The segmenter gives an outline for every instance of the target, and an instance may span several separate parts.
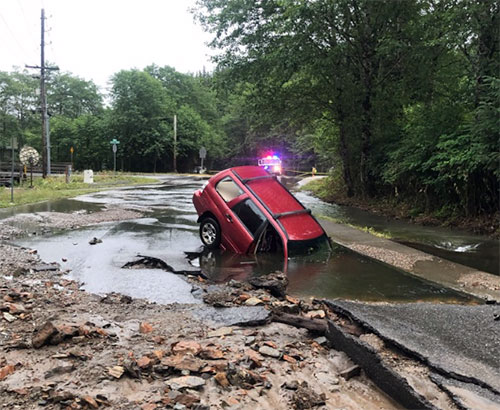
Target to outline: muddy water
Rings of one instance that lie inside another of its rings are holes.
[[[409,246],[440,257],[493,274],[500,275],[500,242],[484,236],[470,234],[466,232],[437,227],[422,226],[404,221],[386,218],[382,216],[369,213],[358,209],[326,203],[305,192],[299,192],[295,194],[302,203],[316,214],[331,217],[343,222],[369,228],[381,233],[388,234],[392,239]]]
[[[290,280],[289,290],[292,295],[382,301],[413,301],[417,300],[466,301],[466,297],[433,284],[416,279],[388,266],[356,254],[337,245],[330,254],[316,255],[311,259],[294,259],[286,261],[275,255],[261,255],[257,258],[232,254],[225,252],[204,252],[198,234],[197,216],[191,201],[192,193],[203,185],[204,181],[170,176],[165,178],[162,185],[128,188],[86,195],[75,200],[67,210],[72,211],[76,208],[94,210],[104,206],[133,208],[146,212],[145,217],[133,220],[109,223],[51,235],[17,240],[18,244],[37,249],[44,262],[57,262],[70,271],[70,276],[84,283],[85,289],[95,293],[119,292],[135,297],[143,297],[159,303],[194,303],[199,302],[190,294],[190,288],[180,277],[168,272],[152,269],[123,269],[122,266],[142,255],[160,258],[177,270],[200,271],[220,282],[232,279],[243,280],[253,275],[265,274],[277,270],[286,270]],[[93,237],[103,241],[94,245],[88,243]]]

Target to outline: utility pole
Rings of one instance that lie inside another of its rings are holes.
[[[173,154],[173,168],[175,173],[177,173],[177,117],[174,113],[174,135]]]
[[[41,105],[42,127],[42,174],[44,179],[49,174],[50,176],[50,145],[49,126],[47,110],[47,105],[45,81],[46,70],[58,70],[58,67],[47,67],[45,64],[45,53],[44,49],[45,45],[45,13],[44,9],[41,9],[41,62],[40,66],[30,66],[26,65],[27,68],[40,69],[40,87]]]

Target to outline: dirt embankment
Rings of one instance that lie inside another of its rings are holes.
[[[80,284],[68,279],[59,266],[44,264],[34,251],[0,243],[0,404],[8,408],[98,408],[137,409],[172,408],[181,409],[254,408],[295,409],[318,408],[397,408],[394,402],[379,390],[344,353],[331,349],[322,335],[326,313],[322,305],[293,299],[271,286],[234,282],[224,286],[213,285],[198,277],[186,277],[204,303],[193,305],[160,305],[118,294],[94,295],[80,290]],[[82,226],[82,216],[61,215],[37,215],[39,227],[61,227]],[[244,318],[238,323],[223,323],[213,318],[227,309],[257,309],[259,319]],[[285,314],[303,318],[306,324],[319,319],[320,327],[312,332],[275,321],[273,317]],[[107,211],[87,217],[86,223],[137,217],[120,211]],[[23,230],[1,222],[0,236],[5,239],[22,234]]]

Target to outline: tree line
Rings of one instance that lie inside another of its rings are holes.
[[[120,141],[117,157],[119,168],[128,171],[156,172],[172,170],[173,144],[173,119],[176,114],[178,121],[177,133],[178,137],[177,154],[180,170],[185,171],[192,170],[197,162],[198,151],[202,145],[206,147],[213,162],[225,156],[224,134],[218,111],[216,94],[210,84],[210,77],[201,73],[197,75],[182,74],[169,67],[159,67],[152,65],[142,70],[124,70],[117,73],[111,78],[109,95],[104,95],[92,81],[87,81],[68,73],[51,72],[47,80],[47,98],[50,127],[51,151],[52,161],[70,162],[71,157],[70,148],[74,151],[74,168],[79,169],[91,168],[95,170],[108,169],[114,165],[110,142],[115,137]],[[13,135],[18,139],[21,146],[27,144],[41,150],[41,126],[39,97],[37,93],[40,83],[25,71],[16,71],[9,73],[0,71],[0,148],[8,146]]]
[[[337,171],[337,186],[341,185],[346,195],[364,198],[388,197],[414,204],[415,212],[441,212],[444,216],[489,214],[499,210],[499,119],[500,115],[499,44],[499,2],[492,0],[411,0],[398,1],[354,0],[199,0],[197,18],[214,37],[212,46],[219,50],[218,69],[223,79],[231,83],[243,98],[251,126],[246,130],[249,143],[260,143],[261,138],[285,145],[294,152],[315,152],[315,161],[324,168],[334,167]]]
[[[331,173],[336,189],[351,197],[392,199],[413,204],[414,211],[469,216],[495,213],[499,208],[499,119],[500,115],[499,44],[499,3],[492,0],[416,0],[394,1],[351,0],[197,0],[196,18],[213,36],[212,46],[219,51],[214,73],[183,74],[170,67],[152,65],[141,70],[123,70],[111,77],[109,94],[103,95],[94,84],[67,73],[51,72],[47,83],[53,161],[70,161],[70,147],[74,147],[74,165],[76,169],[92,168],[96,170],[112,167],[111,138],[119,139],[118,168],[128,171],[172,171],[173,117],[177,115],[177,155],[179,171],[191,171],[197,163],[200,146],[206,147],[209,167],[221,169],[232,165],[255,164],[258,156],[270,151],[280,152],[286,168],[307,170],[313,166]],[[24,71],[0,72],[0,148],[8,145],[13,134],[26,144],[41,148],[38,81]]]

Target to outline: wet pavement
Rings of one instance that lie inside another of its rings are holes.
[[[197,216],[191,201],[192,193],[204,184],[205,180],[188,177],[167,176],[163,178],[162,184],[113,190],[86,195],[71,201],[68,210],[72,211],[79,207],[91,212],[101,207],[121,207],[145,212],[145,217],[132,220],[103,224],[44,236],[43,241],[37,236],[17,240],[16,244],[37,249],[44,262],[57,262],[70,271],[70,277],[84,283],[84,289],[94,293],[118,292],[134,297],[144,297],[159,303],[196,303],[197,299],[191,295],[189,286],[182,286],[182,279],[168,272],[151,269],[121,269],[124,265],[142,255],[159,258],[177,270],[196,272],[200,271],[217,282],[224,282],[232,279],[243,280],[253,276],[286,269],[289,280],[288,292],[293,295],[304,297],[339,298],[372,301],[430,301],[467,302],[471,299],[460,293],[407,274],[390,266],[360,255],[336,244],[330,254],[307,259],[294,259],[285,261],[275,255],[260,255],[253,257],[222,252],[203,252],[198,235]],[[103,242],[93,245],[88,243],[93,238],[99,238]]]

